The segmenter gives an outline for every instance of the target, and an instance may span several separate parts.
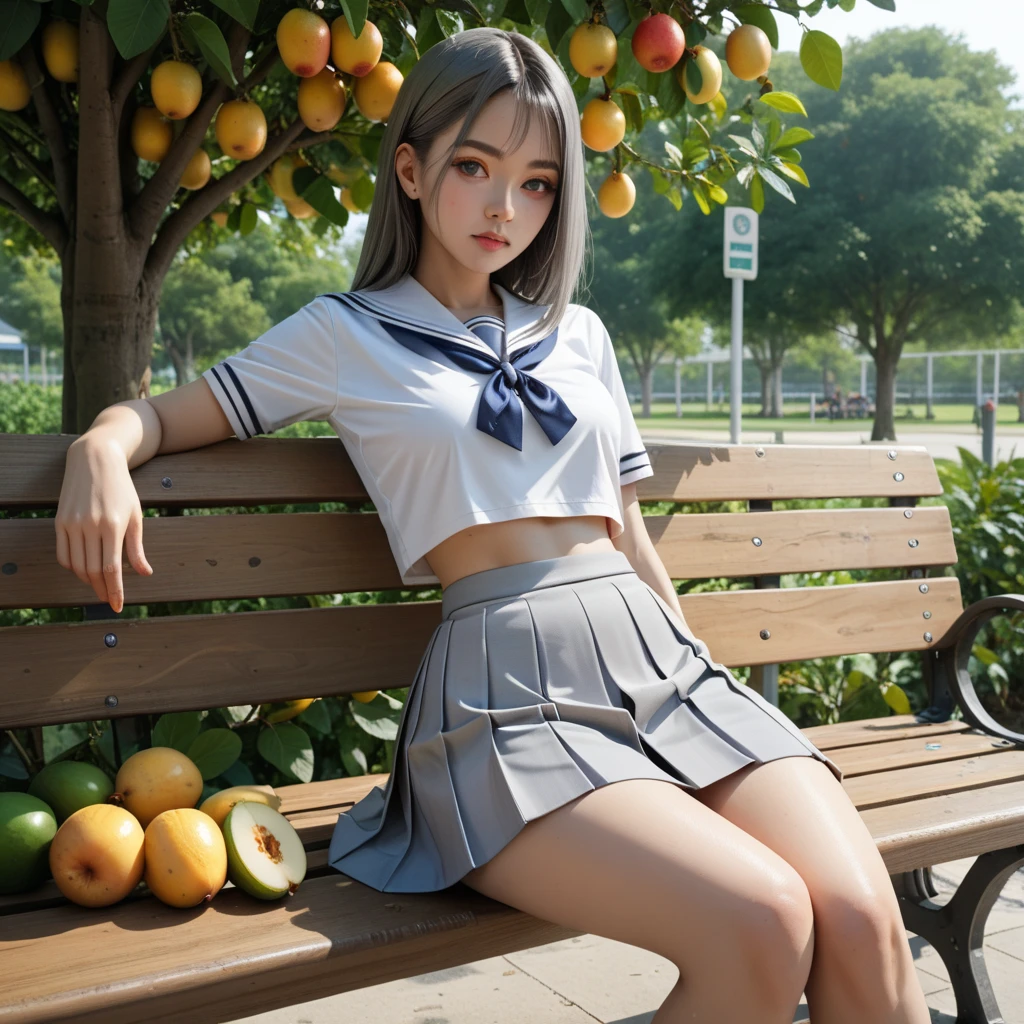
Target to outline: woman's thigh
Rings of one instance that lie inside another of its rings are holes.
[[[844,916],[830,911],[851,909],[887,919],[899,928],[900,909],[889,875],[873,837],[842,785],[825,765],[811,756],[789,756],[762,764],[754,764],[694,793],[695,799],[779,854],[800,874],[808,889],[815,912],[820,939],[827,940],[826,923]]]
[[[652,950],[678,964],[703,963],[711,951],[747,950],[755,957],[766,942],[807,956],[813,938],[811,908],[807,890],[796,871],[782,857],[672,783],[657,780],[635,779],[606,784],[529,823],[496,856],[464,877],[464,883],[488,896],[543,919]]]

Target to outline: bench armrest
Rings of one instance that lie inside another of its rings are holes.
[[[973,726],[986,732],[1020,744],[1024,744],[1024,733],[1016,732],[997,722],[981,703],[968,670],[968,666],[975,639],[982,626],[1003,613],[1024,612],[1024,595],[1003,594],[981,599],[965,609],[936,645],[935,652],[939,661],[936,666],[962,710],[964,718]]]

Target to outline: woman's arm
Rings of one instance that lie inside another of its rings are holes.
[[[130,563],[140,576],[153,573],[142,548],[142,508],[129,471],[157,455],[201,447],[232,436],[234,431],[203,378],[149,399],[128,400],[102,409],[86,432],[69,445],[55,523],[57,563],[73,572],[117,613],[123,609],[122,548],[126,549]]]
[[[624,530],[618,537],[612,539],[613,545],[625,554],[639,577],[660,595],[672,611],[677,613],[685,626],[685,622],[673,583],[647,531],[636,494],[636,483],[621,486],[624,512]]]

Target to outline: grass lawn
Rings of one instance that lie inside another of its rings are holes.
[[[758,430],[862,432],[871,428],[872,418],[829,421],[827,416],[819,414],[812,424],[807,402],[784,403],[784,416],[780,418],[759,418],[760,403],[745,403],[742,412],[744,428]],[[676,417],[674,401],[657,401],[652,404],[652,416],[641,417],[639,402],[632,404],[638,426],[644,429],[729,429],[729,408],[727,403],[707,411],[705,403],[682,403],[682,417]],[[896,424],[904,429],[911,427],[924,431],[934,432],[973,430],[977,429],[972,422],[973,405],[933,405],[935,419],[925,419],[926,405],[899,403],[896,408]],[[1018,408],[1011,404],[1001,404],[997,410],[997,425],[1000,430],[1024,431],[1024,423],[1018,423]]]

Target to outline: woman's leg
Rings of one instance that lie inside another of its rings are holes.
[[[673,961],[680,970],[680,980],[656,1015],[654,1024],[708,1024],[713,1021],[748,1021],[763,1024],[790,1024],[807,980],[813,953],[813,919],[808,891],[797,873],[784,859],[670,782],[635,779],[606,784],[531,822],[491,860],[470,872],[462,881],[483,894],[544,919],[651,950]]]
[[[840,783],[827,766],[810,756],[789,756],[760,765],[754,764],[694,793],[695,798],[779,854],[798,871],[807,886],[814,910],[815,956],[806,988],[811,1024],[928,1024],[931,1018],[915,970],[896,895],[875,841]]]

